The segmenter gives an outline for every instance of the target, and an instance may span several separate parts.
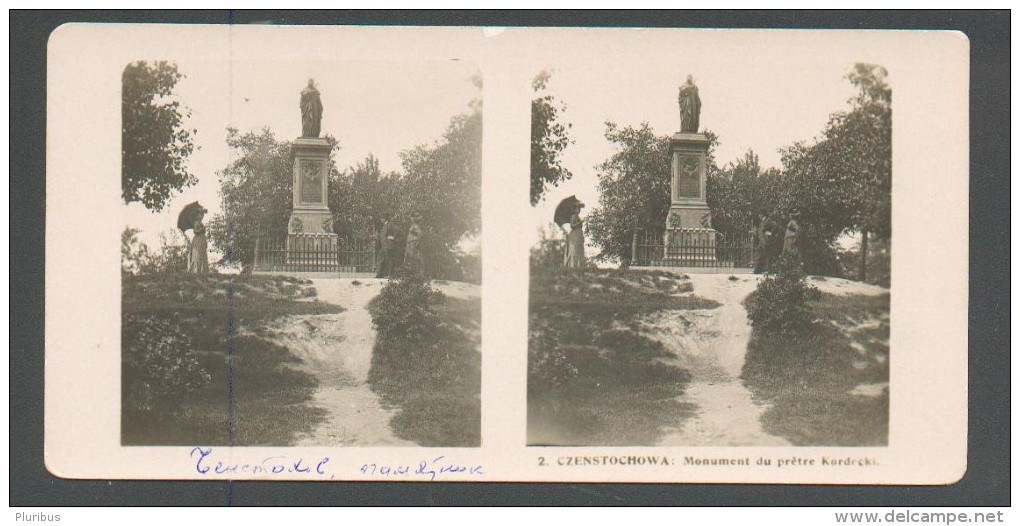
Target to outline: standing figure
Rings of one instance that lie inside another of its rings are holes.
[[[757,274],[767,271],[775,260],[775,249],[778,245],[779,237],[779,227],[777,223],[769,217],[766,211],[762,210],[759,215],[759,220],[755,230],[755,247],[756,253],[754,265],[754,273]]]
[[[321,120],[323,109],[319,92],[316,88],[315,83],[313,79],[309,79],[307,87],[301,91],[300,107],[302,118],[302,137],[318,137],[320,133]]]
[[[395,256],[394,252],[395,234],[394,230],[389,220],[386,220],[380,232],[379,237],[380,247],[376,278],[385,278],[390,276],[393,272]]]
[[[697,133],[699,128],[699,122],[701,106],[701,101],[698,92],[698,88],[694,83],[692,75],[688,75],[685,83],[679,87],[679,92],[678,99],[681,117],[681,133]]]
[[[418,224],[419,216],[416,214],[412,216],[411,223],[408,230],[405,246],[403,265],[405,269],[420,272],[424,272],[423,259],[420,249],[420,240],[422,235],[422,231]]]
[[[787,225],[783,245],[783,257],[792,257],[799,265],[800,261],[799,235],[801,228],[799,222],[800,218],[800,214],[799,210],[795,209],[790,213],[790,219]]]
[[[566,237],[566,247],[564,255],[564,266],[567,268],[584,268],[586,260],[584,251],[585,245],[583,226],[583,222],[579,215],[581,210],[585,205],[580,202],[576,202],[570,222],[571,228]]]
[[[192,226],[194,235],[190,244],[188,260],[188,273],[205,274],[209,272],[206,230],[202,220],[207,212],[206,208],[200,208],[196,219]]]

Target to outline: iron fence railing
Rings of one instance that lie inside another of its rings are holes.
[[[345,238],[322,234],[290,234],[285,238],[260,237],[256,241],[254,270],[258,272],[305,272],[328,273],[370,273],[376,270],[376,255],[373,239]]]
[[[664,229],[656,231],[645,230],[637,232],[632,247],[632,266],[668,267],[739,268],[752,268],[754,255],[751,236],[727,236],[722,233],[707,229]]]

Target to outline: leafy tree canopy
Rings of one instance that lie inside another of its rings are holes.
[[[588,218],[588,231],[592,240],[602,248],[597,258],[604,261],[616,260],[623,261],[629,260],[633,236],[640,230],[663,229],[670,204],[671,168],[669,135],[657,135],[646,121],[637,127],[627,126],[622,128],[611,122],[606,122],[605,138],[617,147],[617,151],[611,157],[596,167],[600,202]],[[717,171],[712,153],[718,141],[714,133],[705,132],[710,140],[709,154],[706,164],[710,173]]]
[[[783,164],[792,189],[786,206],[800,208],[805,220],[822,226],[833,236],[845,231],[866,231],[887,239],[891,234],[891,91],[886,81],[886,70],[878,65],[856,64],[846,78],[859,90],[848,102],[851,109],[832,114],[821,138],[811,145],[797,143],[782,151]]]
[[[595,168],[598,179],[599,203],[588,218],[588,231],[592,240],[603,249],[597,257],[601,260],[629,260],[632,237],[636,230],[662,227],[670,204],[670,182],[669,135],[657,136],[646,121],[636,128],[629,126],[621,128],[614,123],[606,122],[605,138],[616,146],[617,152]]]
[[[362,238],[366,238],[375,234],[386,220],[397,215],[398,207],[401,201],[403,182],[399,173],[382,174],[377,158],[370,154],[364,160],[332,178],[329,184],[329,206],[333,214],[336,233]]]
[[[562,153],[568,145],[574,143],[567,134],[572,124],[563,122],[562,115],[567,107],[545,91],[552,72],[544,70],[533,79],[532,86],[536,95],[531,104],[531,178],[530,201],[533,207],[540,202],[547,190],[572,177],[571,171],[562,166]]]
[[[218,173],[220,184],[221,212],[213,218],[208,226],[210,240],[224,256],[224,263],[241,264],[244,270],[249,270],[254,260],[255,239],[260,236],[283,237],[286,233],[293,200],[293,160],[291,156],[292,141],[278,140],[273,132],[267,128],[242,134],[235,128],[228,128],[226,142],[235,153],[235,160]],[[335,138],[325,136],[332,147],[328,162],[330,178],[337,176],[333,153],[340,148]]]
[[[466,236],[477,234],[480,229],[481,143],[481,105],[472,105],[471,112],[453,117],[443,137],[432,145],[421,145],[401,153],[403,173],[382,174],[378,160],[371,154],[344,172],[337,171],[335,159],[340,147],[334,138],[326,136],[332,147],[329,159],[329,206],[333,214],[335,231],[342,236],[365,238],[374,235],[385,220],[395,220],[397,227],[405,228],[415,214],[424,233],[421,250],[437,276],[457,277],[449,267],[456,265],[456,244]],[[292,207],[293,169],[291,142],[278,140],[269,128],[243,134],[235,129],[228,129],[227,142],[237,158],[219,173],[222,212],[209,222],[209,237],[223,255],[225,262],[241,264],[244,270],[250,270],[254,257],[255,239],[261,236],[279,239],[285,236]]]
[[[477,235],[481,227],[481,206],[482,112],[480,106],[474,105],[471,112],[453,117],[443,137],[432,146],[418,146],[402,153],[404,186],[401,197],[397,199],[399,214],[403,217],[419,215],[419,226],[423,229],[422,252],[430,273],[435,276],[446,276],[457,280],[456,261],[457,245],[466,237]]]
[[[747,235],[756,221],[755,215],[763,209],[774,217],[778,217],[773,208],[780,200],[780,195],[783,190],[781,171],[772,168],[764,169],[760,166],[758,155],[752,150],[748,150],[743,157],[709,174],[706,181],[707,191],[707,202],[712,212],[712,227],[723,234],[733,237]]]
[[[140,61],[128,65],[122,75],[122,198],[125,203],[140,202],[148,209],[157,212],[163,209],[175,193],[196,183],[198,179],[186,170],[185,162],[195,148],[193,141],[196,130],[185,128],[184,121],[191,113],[178,101],[173,99],[173,90],[183,76],[173,63],[162,61],[151,63]]]

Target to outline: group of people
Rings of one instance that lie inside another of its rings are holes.
[[[781,257],[791,257],[800,262],[799,234],[801,230],[799,210],[793,209],[784,231],[778,224],[764,209],[759,213],[757,223],[753,229],[755,255],[753,272],[757,274],[770,270]]]
[[[400,255],[398,242],[399,236],[398,228],[391,220],[387,220],[380,231],[378,237],[379,253],[376,278],[386,278],[392,276],[402,267],[424,270],[424,263],[420,245],[422,234],[422,230],[418,223],[420,217],[416,214],[411,217],[411,221],[406,234],[403,253]]]
[[[398,228],[393,221],[387,220],[380,231],[377,242],[379,251],[376,277],[383,278],[392,276],[402,267],[424,270],[424,261],[421,249],[422,230],[419,225],[420,217],[416,214],[411,216],[411,220],[405,236],[399,236]],[[196,207],[192,214],[181,227],[182,231],[190,229],[194,233],[189,244],[187,268],[188,273],[204,274],[209,272],[208,253],[208,245],[205,226],[203,220],[208,210],[195,203]],[[399,251],[398,240],[403,237],[403,252]],[[583,237],[581,243],[583,248]]]

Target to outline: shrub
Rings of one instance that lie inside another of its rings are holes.
[[[182,397],[206,386],[212,378],[200,364],[193,349],[191,337],[174,322],[155,316],[128,316],[125,320],[122,330],[123,360],[123,396],[128,406],[135,410],[144,412],[167,409],[180,401]]]
[[[180,272],[186,272],[188,268],[189,250],[189,241],[183,234],[179,234],[176,230],[159,233],[160,248],[156,255],[156,260],[157,272],[167,273]]]
[[[836,277],[845,277],[839,258],[839,252],[832,242],[812,232],[813,225],[807,225],[803,227],[805,234],[798,239],[803,268],[808,273],[812,275],[820,275]]]
[[[186,271],[189,253],[189,242],[184,236],[176,231],[161,232],[158,237],[160,244],[157,250],[153,250],[138,238],[140,230],[128,227],[122,232],[121,255],[122,274],[138,275],[147,274],[182,273]]]
[[[480,249],[467,252],[456,252],[457,265],[460,270],[460,281],[476,284],[481,284],[482,274]]]
[[[154,265],[153,261],[154,257],[147,245],[138,239],[139,229],[127,227],[122,233],[121,244],[121,256],[122,274],[133,274],[146,273],[150,271]]]
[[[565,240],[557,237],[551,233],[543,229],[540,232],[541,239],[530,249],[530,263],[533,268],[563,268],[565,248]]]
[[[865,282],[889,288],[891,279],[891,241],[872,238],[869,242],[869,247],[866,262],[866,278]],[[841,251],[839,255],[839,261],[845,277],[860,280],[860,244],[850,250]]]
[[[812,313],[808,301],[818,292],[806,284],[805,275],[799,262],[792,258],[784,256],[779,261],[774,269],[774,273],[770,272],[761,280],[756,290],[747,300],[746,307],[752,327],[760,333],[766,335],[785,334],[798,331],[810,325],[812,321]]]
[[[420,270],[404,267],[397,278],[389,281],[382,289],[377,297],[372,301],[371,308],[373,323],[380,333],[389,337],[412,337],[431,333],[439,326],[439,318],[431,308],[432,305],[442,302],[444,298],[442,293],[432,288]]]
[[[555,327],[550,324],[544,324],[536,330],[532,330],[529,335],[528,385],[530,389],[543,388],[563,389],[571,384],[577,378],[579,371],[576,365],[571,362],[565,351],[565,347],[561,346],[559,334]]]

